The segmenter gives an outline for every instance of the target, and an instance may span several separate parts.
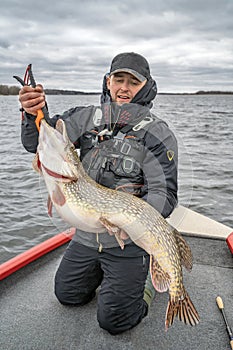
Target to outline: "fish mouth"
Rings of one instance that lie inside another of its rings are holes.
[[[78,174],[75,166],[69,156],[70,149],[72,145],[69,139],[66,131],[66,127],[64,121],[58,120],[55,128],[52,128],[46,121],[42,121],[39,139],[38,155],[37,162],[37,167],[43,174],[55,179],[60,182],[69,182],[76,181],[78,177]]]
[[[56,124],[55,128],[52,127],[44,120],[43,119],[41,125],[43,122],[41,133],[40,131],[40,136],[45,143],[49,143],[49,138],[51,142],[52,139],[54,143],[55,146],[58,142],[61,144],[66,144],[70,141],[69,140],[67,133],[65,124],[63,120],[59,119],[56,123]]]
[[[53,171],[46,167],[45,165],[41,164],[41,166],[43,169],[50,177],[55,178],[61,181],[62,182],[67,182],[65,183],[75,181],[78,179],[73,177],[63,175]]]
[[[73,177],[68,175],[64,175],[50,169],[43,164],[40,160],[38,153],[37,152],[36,158],[34,161],[33,166],[35,170],[41,173],[45,172],[49,176],[58,180],[61,182],[66,182],[66,183],[74,181],[78,180],[77,179],[77,177]]]

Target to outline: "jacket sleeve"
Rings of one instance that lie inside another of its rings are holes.
[[[22,121],[21,128],[21,141],[24,147],[27,151],[32,153],[36,153],[37,146],[38,142],[38,131],[36,127],[35,121],[36,117],[25,112],[24,113],[24,117]]]
[[[61,115],[57,114],[50,119],[47,107],[43,108],[44,115],[46,120],[50,126],[55,127],[56,123],[58,119],[63,119],[66,125],[67,132],[70,139],[78,148],[78,140],[88,127],[88,121],[91,120],[90,115],[92,115],[95,108],[94,106],[84,107],[86,106],[79,106],[70,109],[66,111]],[[36,117],[26,113],[24,113],[24,120],[22,121],[21,132],[21,140],[24,147],[28,152],[36,153],[37,148],[38,144],[38,138],[39,134],[35,122]]]
[[[143,162],[144,182],[144,186],[142,190],[144,194],[142,198],[150,204],[164,216],[165,218],[169,216],[177,204],[177,190],[178,192],[177,177],[178,150],[176,138],[167,125],[163,121],[159,122],[147,132],[145,139],[145,157]]]
[[[34,116],[25,112],[24,113],[24,117],[22,121],[21,128],[21,141],[24,147],[27,151],[32,153],[36,153],[38,143],[38,139],[39,133],[35,124],[36,116]],[[41,110],[43,110],[44,116],[47,121],[51,126],[55,126],[55,120],[49,118],[49,114],[48,112],[47,105]]]

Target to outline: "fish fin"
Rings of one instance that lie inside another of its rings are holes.
[[[177,300],[172,300],[172,298],[170,297],[167,308],[166,315],[165,326],[165,330],[167,331],[169,327],[173,324],[174,318],[178,316],[179,320],[188,325],[194,326],[198,324],[200,319],[197,311],[190,298],[186,292],[184,292],[184,295]]]
[[[159,292],[163,292],[167,291],[171,282],[171,279],[169,274],[162,269],[158,262],[152,254],[150,257],[150,270],[152,282],[155,289]]]
[[[32,162],[32,166],[35,171],[41,174],[41,164],[39,159],[39,155],[40,154],[36,153],[34,158]]]
[[[52,202],[53,202],[58,205],[61,206],[65,205],[66,199],[63,193],[58,185],[56,183],[56,186],[54,190],[53,189],[52,198],[51,196]]]
[[[107,229],[110,235],[115,235],[119,233],[121,229],[117,226],[113,224],[107,219],[104,217],[100,217],[99,220],[102,225]]]
[[[102,225],[106,228],[110,235],[115,235],[115,237],[118,243],[122,250],[124,249],[124,242],[120,237],[120,233],[121,229],[117,226],[111,223],[110,221],[103,217],[102,216],[99,220]]]
[[[118,243],[122,250],[124,249],[124,242],[119,236],[119,234],[115,234],[115,237]]]
[[[190,272],[192,270],[193,262],[193,258],[191,250],[188,244],[179,232],[175,229],[174,230],[174,235],[176,239],[177,244],[178,244],[181,261],[182,265]]]
[[[51,218],[52,216],[52,207],[53,205],[50,195],[48,195],[47,204],[48,214]]]

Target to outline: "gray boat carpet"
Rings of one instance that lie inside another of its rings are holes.
[[[184,282],[187,290],[200,315],[201,320],[199,325],[194,327],[186,326],[177,319],[167,333],[164,329],[164,321],[168,297],[167,293],[157,294],[147,317],[135,328],[120,335],[112,336],[98,326],[96,315],[96,298],[89,304],[79,308],[62,306],[56,299],[53,292],[53,281],[55,272],[63,253],[65,247],[62,247],[40,259],[10,276],[1,282],[0,291],[0,349],[5,350],[123,350],[181,350],[185,349],[190,350],[230,350],[229,339],[223,319],[215,300],[218,295],[222,297],[229,322],[233,328],[233,259],[225,241],[193,237],[186,237],[192,249],[194,257],[194,265],[191,273],[184,271]]]

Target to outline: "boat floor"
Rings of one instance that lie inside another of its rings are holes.
[[[61,247],[18,271],[1,282],[0,313],[1,317],[0,326],[0,348],[4,350],[66,350],[70,349],[87,350],[107,350],[111,349],[116,350],[154,349],[161,350],[200,350],[211,349],[224,350],[230,349],[229,339],[223,319],[215,300],[218,295],[222,297],[225,307],[225,311],[231,324],[233,319],[233,278],[232,274],[233,260],[225,241],[213,239],[193,237],[186,237],[191,247],[194,257],[194,265],[191,273],[184,271],[184,283],[187,290],[200,315],[200,324],[194,327],[187,326],[177,320],[166,333],[164,329],[164,321],[168,297],[167,293],[157,294],[148,314],[138,326],[120,335],[113,336],[99,327],[96,317],[97,309],[96,297],[91,303],[81,307],[69,307],[61,305],[57,300],[53,292],[53,285],[54,275],[65,248]]]

